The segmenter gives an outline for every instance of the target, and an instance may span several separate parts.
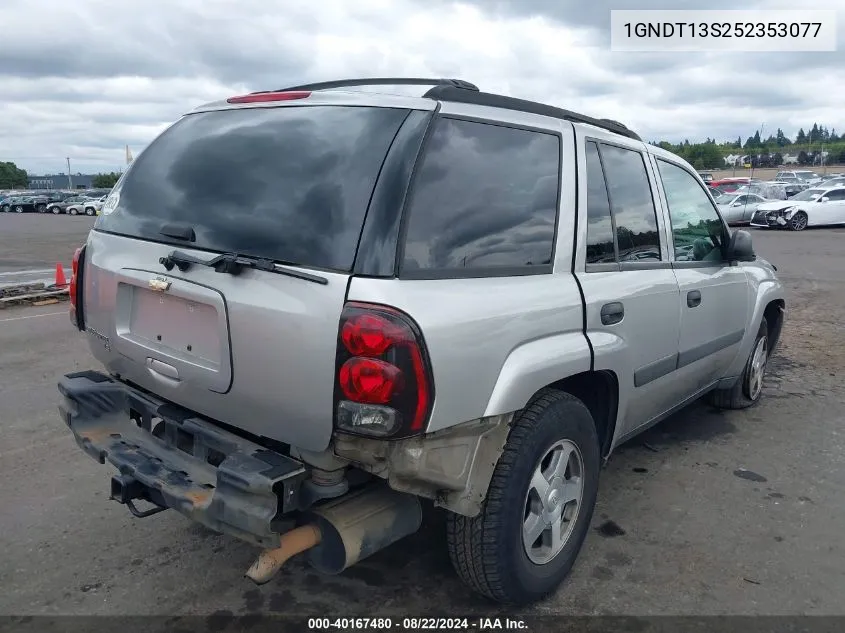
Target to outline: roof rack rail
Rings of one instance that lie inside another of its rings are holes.
[[[384,77],[382,78],[368,78],[350,79],[329,81],[306,84],[281,89],[277,92],[296,91],[314,91],[359,86],[394,85],[412,85],[449,87],[457,90],[480,91],[477,86],[465,80],[444,78],[430,78]]]
[[[575,112],[537,102],[490,93],[457,89],[447,84],[437,84],[422,96],[433,99],[501,108],[536,114],[576,122],[589,124],[638,141],[642,141],[641,137],[619,122],[607,118],[599,119]]]

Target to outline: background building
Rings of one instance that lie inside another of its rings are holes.
[[[68,174],[61,174],[43,175],[30,175],[28,179],[28,188],[31,190],[37,190],[41,189],[45,190],[64,189],[69,188]],[[92,182],[96,175],[89,174],[72,174],[71,179],[73,189],[88,189],[93,187]]]

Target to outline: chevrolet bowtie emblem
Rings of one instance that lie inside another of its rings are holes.
[[[171,282],[165,279],[156,277],[149,280],[149,286],[152,290],[156,291],[163,292],[167,291],[171,286]]]

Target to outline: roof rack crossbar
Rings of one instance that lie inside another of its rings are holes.
[[[541,115],[595,126],[606,130],[641,142],[641,137],[619,122],[605,118],[599,119],[575,112],[537,102],[490,93],[475,91],[457,90],[448,85],[437,85],[422,95],[427,98],[508,109]]]
[[[279,89],[278,92],[297,91],[316,91],[358,86],[399,85],[439,86],[462,90],[479,92],[479,87],[467,81],[459,79],[439,78],[380,77],[378,78],[347,79],[321,82],[306,84]]]

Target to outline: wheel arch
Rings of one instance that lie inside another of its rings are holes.
[[[769,302],[763,310],[763,315],[766,319],[767,323],[767,334],[769,342],[769,354],[773,353],[777,348],[780,338],[784,321],[785,309],[785,301],[782,299],[776,299]]]
[[[577,398],[587,407],[594,421],[599,439],[601,455],[603,458],[608,456],[612,449],[617,423],[619,403],[619,381],[617,375],[609,370],[596,370],[577,373],[550,384],[537,391],[528,401],[526,408],[543,394],[545,390],[552,389],[567,393]]]

